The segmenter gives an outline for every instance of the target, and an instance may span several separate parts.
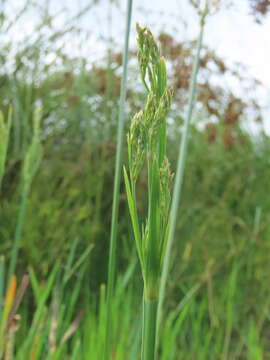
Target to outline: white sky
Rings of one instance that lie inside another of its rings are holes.
[[[233,8],[229,10],[223,10],[214,16],[208,18],[205,35],[205,42],[217,51],[217,53],[232,62],[240,62],[248,66],[250,73],[262,81],[270,88],[270,68],[267,59],[270,59],[270,43],[269,39],[270,21],[270,16],[264,21],[263,25],[256,24],[250,14],[250,10],[247,4],[247,0],[237,0],[238,4]],[[133,23],[133,35],[134,33],[135,23],[138,22],[149,26],[153,29],[164,29],[168,32],[177,34],[181,40],[195,38],[198,30],[198,18],[187,4],[188,0],[134,0]],[[121,21],[117,12],[114,12],[113,27],[113,35],[115,39],[121,34],[124,24],[120,24]],[[107,1],[102,0],[97,12],[92,15],[97,16],[98,23],[102,25],[101,16],[108,11]],[[121,1],[121,8],[124,13],[126,1]],[[183,21],[187,23],[187,27],[183,27]],[[103,31],[107,31],[105,23]],[[91,13],[89,17],[91,20]]]
[[[250,10],[247,4],[247,0],[236,0],[237,6],[229,10],[223,10],[208,19],[205,34],[205,43],[215,50],[217,54],[226,60],[228,64],[239,62],[246,66],[248,74],[262,82],[265,87],[261,95],[262,103],[266,108],[265,115],[270,113],[267,109],[270,102],[270,68],[269,64],[270,52],[269,32],[270,28],[270,16],[260,25],[256,24],[250,14]],[[150,26],[154,33],[162,29],[170,33],[180,40],[195,39],[198,31],[198,18],[188,4],[188,0],[133,0],[133,9],[131,43],[135,45],[135,23]],[[114,8],[112,12],[112,25],[108,28],[108,0],[100,0],[99,5],[95,7],[78,23],[93,34],[105,36],[111,35],[115,42],[121,47],[123,42],[124,16],[119,16],[119,10]],[[88,0],[50,0],[50,6],[54,14],[66,6],[67,12],[60,11],[59,15],[56,21],[60,28],[67,18],[88,4]],[[81,45],[83,53],[93,55],[104,52],[104,44],[98,40],[98,36],[91,36],[86,43]],[[36,17],[30,16],[24,21],[24,32],[31,32]],[[119,0],[122,15],[124,15],[127,0]],[[15,8],[19,7],[23,0],[8,0]],[[270,132],[270,126],[266,118],[265,123],[268,132]],[[72,41],[69,45],[72,52],[73,48]],[[21,36],[18,31],[15,36]],[[39,0],[40,4],[45,0]]]

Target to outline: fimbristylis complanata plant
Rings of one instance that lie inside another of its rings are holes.
[[[164,258],[164,263],[162,271],[160,289],[158,311],[158,330],[161,321],[163,304],[165,296],[167,279],[168,277],[170,262],[172,245],[173,245],[178,213],[178,209],[181,198],[183,181],[184,177],[188,143],[190,128],[196,95],[197,82],[197,78],[200,62],[200,57],[202,46],[205,24],[205,22],[210,10],[208,0],[202,5],[200,0],[194,1],[200,17],[200,29],[197,44],[196,54],[194,59],[192,75],[190,86],[187,110],[187,114],[185,118],[182,136],[179,145],[178,159],[174,184],[170,217],[170,226],[168,234],[168,241],[166,247]],[[219,1],[212,0],[210,5],[212,11],[215,11]]]
[[[108,265],[108,277],[106,299],[106,315],[105,326],[104,345],[103,360],[108,360],[109,358],[110,337],[112,326],[112,318],[111,314],[112,310],[112,302],[116,273],[116,260],[117,238],[118,213],[119,208],[120,188],[122,162],[124,135],[125,111],[125,106],[127,87],[128,56],[129,50],[129,42],[133,0],[127,0],[126,22],[124,47],[123,56],[123,73],[121,83],[118,117],[117,142],[117,147],[115,163],[114,185],[113,196],[112,215],[110,237],[109,262]]]
[[[1,138],[0,145],[0,192],[1,190],[2,178],[3,178],[6,160],[8,147],[9,142],[9,138],[11,126],[12,113],[12,109],[10,106],[8,113],[8,115],[7,122],[5,122],[3,113],[0,110],[0,140]]]
[[[171,91],[167,86],[167,75],[165,62],[151,33],[148,28],[137,25],[138,57],[141,78],[147,92],[145,108],[133,117],[127,137],[128,149],[128,169],[124,169],[124,176],[129,210],[144,284],[143,305],[143,323],[142,360],[155,360],[156,329],[157,321],[157,311],[160,279],[169,226],[169,217],[171,198],[170,191],[172,180],[172,175],[166,153],[166,123],[165,119],[170,107],[172,95]],[[146,219],[140,225],[136,202],[136,188],[137,180],[145,163],[147,164],[148,182],[148,210]]]
[[[10,260],[8,271],[7,284],[10,281],[15,272],[17,262],[18,252],[21,245],[22,233],[25,215],[27,207],[28,198],[30,191],[32,182],[36,173],[41,162],[42,156],[42,146],[40,140],[40,131],[41,111],[41,107],[37,107],[34,112],[33,125],[33,132],[32,141],[27,151],[23,164],[21,178],[21,199],[17,223],[16,225],[14,241],[12,245]]]

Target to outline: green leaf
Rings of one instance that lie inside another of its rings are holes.
[[[8,114],[8,118],[7,123],[5,123],[3,114],[0,110],[0,185],[1,187],[1,183],[2,177],[3,179],[5,165],[7,152],[9,140],[10,129],[11,125],[12,113],[12,108],[10,108]]]
[[[157,278],[159,274],[159,234],[159,197],[159,169],[157,165],[157,160],[155,156],[150,161],[150,199],[149,224],[149,237],[147,246],[146,271],[147,275],[152,279]]]
[[[135,204],[132,195],[130,183],[125,167],[124,168],[124,177],[127,196],[128,205],[133,228],[135,240],[139,258],[141,265],[143,265],[143,254],[142,249],[141,236],[139,227],[139,223]]]

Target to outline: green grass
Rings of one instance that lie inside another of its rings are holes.
[[[111,304],[114,293],[114,287],[116,275],[116,262],[117,240],[117,230],[119,219],[119,204],[120,190],[121,172],[123,152],[124,126],[125,120],[125,105],[127,89],[127,71],[129,51],[129,42],[132,11],[132,0],[129,0],[127,4],[126,18],[125,41],[123,53],[124,54],[123,63],[123,72],[121,84],[118,121],[117,138],[117,145],[115,166],[114,185],[113,195],[112,216],[111,224],[110,243],[108,270],[107,295],[106,320],[106,324],[104,348],[104,354],[103,359],[106,360],[110,355],[110,339],[112,328],[111,319],[112,309]]]
[[[207,1],[205,7],[201,15],[200,24],[200,31],[197,43],[197,49],[194,61],[191,81],[189,95],[187,114],[185,118],[184,127],[179,148],[176,172],[172,201],[170,217],[170,225],[168,233],[168,243],[166,246],[164,258],[164,265],[162,269],[160,291],[158,309],[158,325],[161,321],[163,304],[165,298],[167,278],[169,274],[171,254],[175,233],[176,225],[178,214],[178,209],[181,198],[187,153],[187,149],[190,130],[190,125],[195,103],[197,83],[197,77],[199,70],[205,23],[206,18],[209,12],[208,3]]]
[[[1,111],[0,116],[0,135],[1,139],[0,152],[0,191],[1,189],[2,179],[4,175],[5,166],[9,140],[11,124],[12,114],[12,108],[9,108],[8,117],[7,122],[5,122],[3,113]]]
[[[267,158],[257,158],[256,151],[251,142],[248,146],[249,160],[244,149],[235,150],[234,154],[224,153],[219,144],[209,147],[202,134],[191,127],[194,142],[190,143],[190,155],[187,159],[188,172],[184,185],[183,206],[192,200],[193,206],[182,216],[176,232],[176,241],[182,240],[172,254],[172,268],[168,283],[165,312],[160,330],[159,359],[165,360],[204,359],[217,359],[221,357],[229,359],[261,359],[268,356],[267,345],[267,331],[270,299],[266,281],[268,268],[268,229],[269,217],[266,212],[267,200],[260,189],[267,189]],[[61,357],[80,359],[99,359],[102,355],[102,343],[97,339],[104,338],[106,305],[104,285],[101,289],[101,293],[89,289],[89,276],[87,260],[88,253],[80,260],[83,255],[82,241],[78,238],[71,247],[67,260],[58,267],[54,276],[50,271],[46,277],[38,275],[39,269],[29,271],[31,280],[18,311],[21,316],[21,323],[16,335],[16,346],[14,351],[20,350],[20,359],[28,359],[34,346],[38,358],[42,355],[46,359]],[[112,354],[120,359],[136,359],[140,358],[141,336],[141,289],[137,266],[132,265],[118,280],[113,301],[111,344]],[[48,346],[55,308],[62,309],[57,312],[56,351],[54,356]],[[84,315],[72,336],[60,346],[61,340],[82,309]],[[39,216],[29,206],[31,217],[26,218],[25,226]],[[259,222],[256,205],[260,201],[262,209]],[[90,249],[91,262],[95,260],[95,248]],[[37,333],[38,343],[33,340],[33,332]],[[91,274],[90,283],[94,283],[95,272]],[[253,176],[254,172],[261,174],[260,180]],[[246,175],[245,182],[241,181],[243,171]],[[35,312],[31,315],[29,305]],[[138,196],[143,189],[138,188]],[[130,253],[134,263],[134,254]],[[254,297],[254,293],[263,295]],[[62,279],[67,279],[64,285]],[[32,191],[38,190],[33,186]],[[264,151],[267,155],[267,146]]]
[[[108,258],[114,183],[119,196],[113,207],[118,210],[113,223],[117,223],[117,255],[110,274],[117,274],[111,284],[108,354],[107,360],[137,360],[142,357],[163,360],[260,360],[269,358],[269,327],[270,293],[268,284],[269,270],[269,210],[270,172],[269,168],[270,142],[266,134],[253,138],[238,124],[232,127],[233,145],[228,149],[224,134],[227,126],[222,119],[216,122],[216,140],[210,143],[205,132],[197,127],[196,121],[207,116],[194,114],[194,121],[189,123],[189,133],[183,133],[182,118],[189,122],[191,115],[185,116],[186,108],[180,109],[172,98],[171,112],[167,114],[172,94],[167,90],[165,64],[149,30],[139,27],[139,56],[140,78],[137,65],[130,61],[126,97],[122,91],[127,118],[132,119],[131,128],[119,133],[128,133],[128,142],[122,144],[123,158],[126,168],[125,180],[120,160],[120,177],[115,184],[115,160],[117,152],[117,132],[122,64],[112,49],[110,69],[100,61],[93,68],[85,59],[65,58],[54,48],[58,43],[48,39],[41,25],[41,36],[36,44],[30,37],[18,50],[17,69],[7,66],[5,76],[1,75],[0,162],[1,191],[0,200],[0,355],[5,360],[100,360],[104,355],[104,341],[108,327]],[[185,175],[181,180],[182,186],[179,213],[171,230],[174,241],[170,244],[169,271],[157,341],[156,336],[157,304],[169,225],[168,221],[171,200],[178,204],[177,196],[171,194],[171,178],[166,157],[170,158],[171,169],[177,169],[179,144],[189,140]],[[47,51],[55,53],[56,61],[52,66],[42,63]],[[8,53],[16,53],[16,41],[10,43]],[[42,103],[42,113],[35,114],[36,103]],[[112,79],[106,80],[107,69]],[[10,103],[14,112],[8,110]]]
[[[21,200],[17,223],[15,232],[14,241],[12,247],[10,258],[10,262],[8,271],[7,282],[8,283],[15,272],[18,254],[21,244],[22,232],[26,210],[31,184],[40,164],[42,155],[42,147],[40,141],[40,134],[41,108],[36,108],[34,116],[34,122],[33,126],[34,130],[31,144],[26,154],[23,164],[22,170],[21,193]]]
[[[167,79],[166,66],[152,35],[148,28],[142,28],[137,24],[138,46],[138,59],[142,81],[148,93],[145,108],[133,117],[128,135],[128,172],[124,168],[124,173],[127,197],[136,246],[144,284],[143,305],[142,346],[142,360],[150,360],[155,358],[156,343],[158,298],[159,292],[159,283],[169,227],[170,189],[172,177],[168,160],[166,156],[166,147],[167,139],[165,118],[169,110],[171,102],[171,91],[167,86]],[[145,161],[147,163],[148,201],[147,217],[140,226],[137,206],[136,191],[136,184]]]

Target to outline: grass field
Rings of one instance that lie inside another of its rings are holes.
[[[129,46],[132,27],[132,1],[127,1],[125,33],[122,40],[123,54],[116,53],[109,43],[105,59],[92,63],[83,58],[65,56],[55,39],[64,41],[67,32],[76,34],[76,29],[67,27],[62,33],[46,33],[43,29],[50,26],[45,15],[33,38],[19,46],[11,41],[2,44],[0,86],[0,360],[13,360],[262,360],[270,358],[269,334],[270,294],[269,284],[270,188],[270,138],[263,131],[254,136],[241,125],[252,120],[252,112],[245,113],[232,107],[225,113],[222,108],[226,93],[216,99],[217,112],[201,100],[209,95],[201,82],[200,70],[205,71],[203,39],[203,32],[213,8],[202,7],[197,19],[201,29],[190,51],[183,52],[187,59],[188,84],[178,88],[171,74],[175,61],[172,51],[167,59],[169,39],[152,32],[143,24],[137,25],[137,51]],[[15,24],[7,17],[0,21],[6,34]],[[54,54],[56,61],[49,66],[43,59],[47,53]],[[14,56],[14,62],[8,58],[9,50]]]

